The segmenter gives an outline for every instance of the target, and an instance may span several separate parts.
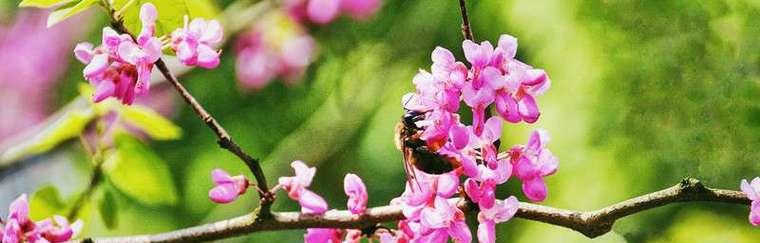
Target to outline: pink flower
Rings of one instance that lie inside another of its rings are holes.
[[[249,180],[242,175],[235,176],[231,176],[225,171],[221,169],[214,169],[212,172],[212,179],[215,185],[209,192],[209,199],[217,203],[229,203],[237,199],[239,195],[241,195],[245,193],[249,185]]]
[[[107,27],[103,29],[103,45],[93,49],[92,44],[88,43],[79,43],[75,48],[74,52],[77,59],[83,63],[87,64],[83,71],[84,77],[95,87],[95,91],[93,95],[93,101],[99,102],[109,97],[115,97],[125,104],[133,104],[137,92],[136,83],[138,74],[136,67],[127,63],[122,61],[117,52],[120,42],[131,42],[131,38],[127,35],[119,35],[112,29]]]
[[[237,55],[236,66],[236,73],[242,87],[248,89],[260,89],[267,85],[270,80],[280,77],[288,84],[292,84],[299,80],[308,66],[313,61],[315,54],[315,44],[312,38],[300,24],[284,14],[276,12],[265,16],[247,32],[238,37],[235,50]]]
[[[341,242],[341,234],[340,230],[336,229],[326,228],[309,228],[304,236],[304,242],[309,243],[337,243]]]
[[[359,243],[361,242],[362,234],[363,234],[361,230],[353,229],[347,229],[345,233],[345,238],[343,242],[344,243]]]
[[[407,183],[406,189],[402,195],[400,203],[402,207],[403,213],[407,219],[414,220],[418,219],[420,212],[427,206],[432,204],[436,198],[451,198],[457,191],[459,183],[459,178],[453,171],[449,173],[437,175],[433,175],[427,174],[421,171],[416,171],[417,179],[411,186]]]
[[[328,206],[325,200],[320,196],[313,192],[309,190],[304,189],[300,194],[297,199],[301,208],[301,212],[305,214],[311,214],[320,215],[328,210]]]
[[[522,187],[523,191],[528,198],[533,201],[542,201],[546,198],[547,190],[543,177],[545,177],[555,173],[558,167],[558,161],[554,155],[546,148],[549,138],[545,130],[537,130],[532,133],[528,143],[524,147],[517,146],[511,149],[510,154],[512,164],[515,168],[514,173],[519,179],[523,181]]]
[[[2,242],[5,243],[17,243],[21,242],[23,236],[23,232],[17,220],[13,219],[9,219],[6,223],[3,231],[2,238]]]
[[[296,196],[303,190],[309,187],[316,172],[316,168],[312,167],[309,167],[301,161],[292,161],[291,166],[295,172],[295,176],[289,177],[279,177],[279,185],[287,191],[288,191],[288,195],[292,198]]]
[[[341,9],[346,12],[352,17],[356,19],[366,19],[371,16],[379,9],[380,5],[380,0],[341,0]]]
[[[434,207],[427,207],[422,210],[420,218],[421,225],[423,229],[423,238],[425,238],[430,242],[445,242],[448,237],[452,238],[457,242],[471,242],[472,237],[469,229],[464,220],[464,213],[451,203],[444,198],[439,197],[434,200]]]
[[[349,198],[347,204],[347,208],[354,214],[360,214],[364,212],[368,199],[366,188],[364,184],[361,179],[357,175],[353,174],[347,174],[344,179],[344,190]]]
[[[516,123],[522,120],[528,123],[533,123],[538,120],[540,113],[534,97],[541,95],[548,89],[551,83],[544,70],[534,69],[527,65],[516,60],[514,60],[506,66],[509,73],[505,84],[498,89],[495,101],[497,111],[505,120]]]
[[[740,186],[741,190],[747,195],[747,198],[751,200],[751,204],[749,218],[750,223],[755,226],[760,226],[760,177],[755,177],[752,181],[748,183],[746,179],[742,179]]]
[[[464,40],[462,44],[462,48],[465,56],[467,60],[472,66],[473,70],[479,70],[483,68],[490,63],[492,54],[494,49],[490,42],[486,41],[482,42],[478,44],[470,40]]]
[[[52,243],[61,242],[68,242],[76,233],[80,232],[83,224],[81,220],[77,220],[77,221],[70,225],[67,219],[64,217],[56,215],[57,216],[53,216],[53,220],[48,219],[38,222],[36,231],[40,233],[43,238]]]
[[[751,205],[751,209],[750,213],[749,218],[750,223],[755,226],[760,226],[760,201],[752,201]]]
[[[319,24],[326,24],[331,22],[338,16],[340,8],[340,0],[309,0],[307,6],[307,15],[311,22]]]
[[[288,192],[288,196],[292,199],[298,201],[302,208],[302,213],[313,214],[321,214],[328,210],[327,204],[323,198],[315,193],[309,190],[308,189],[316,172],[316,168],[307,166],[301,161],[295,161],[290,164],[295,169],[295,176],[291,177],[280,177],[278,186],[283,188]]]
[[[760,177],[756,177],[750,182],[749,182],[745,179],[742,180],[740,186],[741,190],[746,194],[749,200],[754,201],[760,200]]]
[[[436,47],[432,53],[431,56],[433,63],[431,67],[431,71],[434,77],[447,85],[443,87],[448,89],[455,88],[461,88],[466,80],[468,73],[467,67],[461,62],[456,61],[452,53],[447,49],[440,47]]]
[[[380,0],[287,0],[283,2],[283,7],[288,14],[297,21],[307,21],[322,25],[327,24],[333,21],[343,12],[358,20],[365,20],[375,13],[380,7]]]
[[[73,224],[69,225],[68,221],[63,217],[56,215],[53,221],[46,219],[36,223],[29,218],[29,207],[27,197],[24,193],[12,203],[9,208],[9,215],[5,223],[5,227],[0,234],[0,241],[4,243],[35,242],[49,242],[53,243],[62,242],[67,242],[81,230],[82,223],[79,219]]]
[[[184,27],[176,30],[171,34],[171,48],[175,51],[180,62],[189,66],[197,65],[203,68],[210,69],[217,67],[220,61],[218,51],[214,50],[214,46],[220,43],[223,37],[222,28],[218,21],[214,20],[207,21],[200,18],[195,18],[188,25],[188,17],[185,15],[185,23]]]
[[[495,202],[495,191],[496,183],[492,180],[487,180],[479,183],[472,178],[468,178],[464,184],[465,191],[468,196],[473,202],[477,203],[482,208],[489,208],[493,206]]]
[[[149,92],[150,78],[154,63],[161,57],[161,43],[154,35],[155,31],[156,9],[151,3],[142,4],[140,15],[143,24],[143,28],[135,43],[127,34],[118,35],[113,29],[107,27],[103,29],[102,46],[95,48],[89,43],[81,43],[76,46],[74,52],[76,58],[87,65],[83,71],[84,76],[95,88],[93,100],[99,102],[109,97],[115,97],[125,104],[133,104],[136,95],[145,95]]]
[[[495,88],[498,87],[504,78],[496,68],[490,66],[485,68],[478,74],[474,74],[472,81],[465,84],[462,90],[462,97],[466,104],[472,108],[473,116],[473,126],[475,134],[479,136],[482,131],[485,120],[485,111],[487,106],[494,102],[495,96]]]
[[[425,128],[420,137],[420,138],[426,141],[429,147],[434,151],[443,146],[448,141],[449,131],[452,126],[458,123],[458,117],[452,113],[442,110],[435,110],[428,114],[425,119],[416,123],[418,127]]]
[[[479,242],[482,243],[491,243],[495,242],[495,224],[501,223],[507,221],[513,217],[519,208],[519,203],[514,196],[511,196],[504,200],[497,200],[493,207],[487,208],[482,208],[478,214],[478,221],[480,222],[477,233]]]
[[[137,39],[137,43],[130,41],[123,41],[118,44],[118,55],[123,61],[133,65],[137,68],[137,82],[135,86],[135,91],[137,95],[147,94],[150,83],[150,78],[154,62],[155,62],[161,57],[161,41],[154,37],[155,31],[155,22],[157,18],[157,12],[154,6],[150,3],[146,3],[141,6],[140,17],[143,28]]]

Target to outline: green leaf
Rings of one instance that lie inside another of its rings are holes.
[[[24,0],[19,3],[19,7],[28,7],[47,8],[52,7],[56,5],[61,4],[72,2],[75,0]]]
[[[163,116],[147,107],[136,105],[131,106],[122,106],[120,113],[125,122],[140,129],[146,133],[152,138],[158,140],[172,140],[181,137],[182,133],[181,128],[177,126],[169,120],[163,117]]]
[[[113,5],[116,10],[126,7],[123,14],[124,23],[128,30],[134,34],[137,35],[141,29],[141,22],[139,18],[139,10],[142,5],[146,3],[152,3],[156,8],[158,12],[158,17],[156,25],[156,35],[160,36],[165,34],[169,34],[176,29],[184,26],[184,16],[186,15],[191,19],[198,17],[209,19],[215,17],[218,13],[218,8],[213,0],[138,0],[132,3],[128,0],[115,0]]]
[[[114,229],[117,225],[118,219],[117,210],[117,206],[116,201],[111,191],[105,190],[102,196],[98,202],[98,209],[100,213],[101,218],[103,221],[107,229]]]
[[[38,220],[50,217],[56,214],[60,214],[66,207],[65,203],[63,202],[57,189],[51,185],[48,185],[41,188],[33,194],[30,200],[30,208],[31,218]]]
[[[169,205],[175,205],[178,199],[177,191],[173,182],[169,168],[164,160],[155,154],[151,149],[135,138],[125,134],[117,134],[115,137],[115,150],[108,158],[103,167],[105,173],[114,186],[126,195],[142,203],[150,206]]]
[[[51,13],[48,17],[47,23],[47,27],[51,27],[60,22],[72,16],[85,10],[99,2],[99,0],[82,0],[82,1],[73,6],[69,7],[65,7],[60,9],[58,9]]]
[[[54,148],[61,143],[75,137],[82,133],[90,121],[96,117],[93,111],[90,107],[78,107],[74,106],[57,117],[52,118],[45,123],[39,131],[33,137],[6,149],[0,156],[0,164],[11,161],[46,152]]]
[[[203,18],[208,19],[214,18],[219,12],[219,8],[213,1],[205,0],[185,0],[185,6],[187,7],[188,15],[192,17],[199,17]]]

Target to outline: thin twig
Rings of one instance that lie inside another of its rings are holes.
[[[474,41],[474,37],[471,28],[467,11],[466,4],[466,0],[459,0],[459,4],[461,12],[462,22],[462,27],[461,25],[463,37],[468,40]]]
[[[383,222],[390,222],[404,219],[401,206],[381,206],[367,209],[363,215],[354,215],[347,211],[332,210],[321,216],[313,216],[301,214],[297,212],[273,212],[271,218],[265,219],[259,219],[254,213],[222,221],[159,234],[97,239],[86,239],[82,242],[195,242],[216,240],[238,236],[253,232],[313,228],[347,228],[362,229]],[[716,202],[746,205],[750,203],[745,194],[738,191],[708,188],[696,179],[687,178],[672,187],[623,201],[595,211],[575,211],[550,207],[529,203],[520,203],[520,207],[515,217],[559,226],[571,229],[581,233],[590,238],[600,236],[610,231],[615,221],[626,216],[673,203],[684,202]],[[477,210],[477,207],[462,200],[454,198],[459,208],[466,211]]]
[[[89,183],[86,189],[77,199],[74,203],[67,216],[68,221],[73,221],[77,216],[81,209],[91,196],[97,187],[101,184],[102,180],[103,174],[100,164],[99,163],[93,171],[93,174]]]
[[[103,181],[103,176],[102,165],[105,160],[103,156],[103,150],[104,148],[102,140],[103,134],[105,134],[107,128],[100,116],[96,120],[95,128],[96,136],[94,145],[90,145],[82,134],[79,136],[82,147],[84,147],[90,159],[94,165],[92,175],[86,189],[76,200],[70,209],[67,215],[67,219],[70,221],[74,220],[83,206],[89,199],[97,188]]]
[[[161,58],[154,63],[157,68],[170,83],[174,86],[177,91],[183,98],[186,103],[191,106],[200,119],[214,132],[218,139],[217,142],[221,148],[225,149],[232,153],[244,162],[254,175],[261,200],[261,205],[259,210],[263,219],[269,215],[271,206],[274,200],[274,195],[268,190],[267,182],[259,161],[248,154],[238,145],[234,142],[228,132],[218,122],[193,96],[179,81],[171,72],[165,63]],[[135,39],[134,35],[128,31],[121,20],[113,20],[111,24],[116,31],[120,33],[127,33]]]

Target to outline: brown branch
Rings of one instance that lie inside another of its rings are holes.
[[[313,228],[350,228],[363,229],[384,222],[390,222],[404,219],[401,208],[397,206],[383,206],[367,209],[364,215],[356,216],[347,211],[332,210],[321,216],[314,216],[304,215],[297,212],[278,212],[272,213],[272,217],[264,219],[257,218],[255,213],[217,222],[159,234],[97,239],[86,239],[82,242],[195,242],[216,240],[238,236],[253,232]],[[615,221],[626,216],[650,209],[664,206],[672,203],[697,201],[710,202],[717,202],[748,205],[750,202],[742,192],[730,190],[708,188],[696,179],[687,178],[675,186],[620,202],[595,211],[575,211],[550,207],[529,203],[520,203],[520,207],[515,217],[542,222],[571,229],[581,233],[590,238],[594,238],[610,231]],[[460,199],[449,199],[456,200],[460,209],[467,211],[473,211],[478,208]]]
[[[225,149],[232,153],[245,163],[253,174],[256,181],[257,190],[261,199],[261,205],[259,212],[265,216],[270,215],[270,207],[274,200],[274,195],[268,190],[267,182],[259,161],[248,154],[238,145],[234,142],[228,132],[224,128],[193,96],[179,81],[171,72],[168,68],[166,64],[162,59],[158,59],[155,63],[156,68],[162,73],[166,80],[170,82],[188,105],[190,105],[199,118],[213,131],[218,139],[217,142],[221,148]],[[117,32],[129,34],[134,39],[134,35],[124,26],[122,20],[113,20],[111,25]]]
[[[461,12],[462,22],[462,27],[461,25],[463,37],[468,40],[474,41],[474,37],[471,28],[468,16],[466,5],[466,0],[459,0],[459,4]]]

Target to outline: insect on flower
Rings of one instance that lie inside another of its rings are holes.
[[[435,153],[441,147],[431,147],[421,137],[422,129],[417,126],[416,122],[421,121],[427,113],[405,109],[405,113],[400,121],[396,126],[395,142],[396,146],[403,154],[406,176],[407,181],[411,183],[416,177],[414,168],[429,174],[443,174],[451,171],[460,166],[460,162],[454,158]]]

